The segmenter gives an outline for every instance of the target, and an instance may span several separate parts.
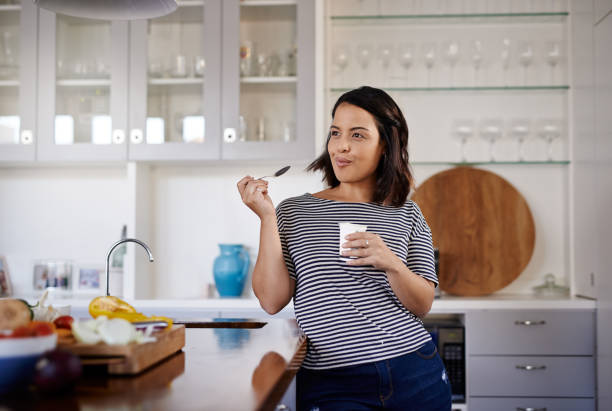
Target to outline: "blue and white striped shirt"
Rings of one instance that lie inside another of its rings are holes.
[[[367,225],[367,231],[378,234],[395,254],[402,259],[411,271],[437,284],[435,270],[431,232],[418,206],[410,200],[400,207],[383,206],[372,203],[353,203],[322,199],[307,193],[301,196],[285,199],[276,208],[279,231],[285,262],[291,277],[296,280],[296,289],[293,297],[296,319],[309,341],[307,354],[302,366],[311,369],[326,369],[366,363],[395,357],[412,352],[431,339],[421,320],[404,307],[391,288],[385,272],[370,266],[349,266],[339,254],[339,222]]]

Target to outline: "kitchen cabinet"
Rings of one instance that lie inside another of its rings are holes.
[[[37,159],[44,161],[113,161],[125,160],[127,156],[125,135],[127,128],[128,97],[127,93],[128,75],[128,24],[125,20],[113,22],[70,17],[39,9],[38,44],[38,117]]]
[[[279,159],[312,159],[314,152],[315,120],[314,104],[315,98],[315,1],[252,1],[224,0],[223,5],[223,50],[236,50],[240,47],[241,53],[224,53],[222,82],[223,90],[221,119],[223,131],[222,159],[274,158]]]
[[[0,159],[33,159],[35,150],[37,159],[44,161],[118,161],[270,159],[311,159],[314,152],[314,65],[314,1],[290,0],[252,1],[190,0],[180,2],[177,10],[168,16],[147,20],[109,22],[57,15],[28,5],[22,17],[28,19],[19,26],[31,36],[22,36],[22,41],[32,41],[27,50],[36,50],[21,75],[26,79],[22,93],[31,94],[30,101],[22,100],[33,119],[23,118],[22,125],[30,130],[37,126],[36,147],[29,147],[29,157],[20,157],[3,149]],[[15,93],[17,81],[0,86]],[[248,72],[239,68],[247,63],[252,67]],[[0,12],[15,14],[12,8]],[[249,51],[241,57],[240,48]]]
[[[583,410],[595,410],[595,313],[590,310],[476,310],[466,315],[467,355],[466,369],[469,410],[489,410],[492,404],[498,401],[509,409],[571,409],[577,405]]]
[[[36,104],[36,42],[36,29],[38,16],[36,6],[31,2],[26,1],[21,4],[0,4],[0,32],[1,36],[0,63],[0,161],[32,161],[35,157],[36,123],[36,113],[33,108]]]

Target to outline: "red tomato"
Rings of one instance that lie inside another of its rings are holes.
[[[12,338],[21,338],[30,337],[34,335],[33,330],[32,330],[27,326],[20,326],[14,329],[9,337]]]
[[[73,317],[72,317],[68,315],[64,315],[66,316],[61,316],[54,320],[54,325],[59,329],[66,329],[71,330],[72,324],[74,320]]]
[[[33,335],[38,336],[43,336],[50,335],[54,332],[54,328],[53,324],[44,322],[31,322],[30,325],[31,330],[33,331]]]

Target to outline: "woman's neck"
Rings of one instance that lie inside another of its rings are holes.
[[[341,183],[337,186],[324,191],[320,193],[327,198],[340,201],[351,202],[360,202],[367,203],[373,201],[374,191],[374,183],[365,182],[363,183]]]

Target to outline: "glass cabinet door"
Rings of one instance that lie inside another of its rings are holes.
[[[315,101],[314,62],[314,14],[315,2],[308,0],[267,0],[231,0],[223,2],[223,52],[223,84],[224,96],[222,104],[223,139],[222,157],[226,159],[312,159],[314,152],[314,105]]]
[[[35,4],[27,1],[22,4],[13,1],[0,3],[0,160],[9,161],[15,161],[34,160],[35,156],[34,136],[36,120],[35,116],[36,96],[36,34],[37,16]]]
[[[128,23],[86,19],[51,13],[40,9],[39,44],[40,49],[39,66],[40,105],[39,110],[40,139],[39,144],[39,160],[121,160],[126,158],[127,98]]]
[[[219,157],[219,134],[220,69],[221,4],[219,0],[179,1],[177,10],[169,15],[146,21],[135,21],[131,23],[130,116],[130,133],[129,158],[136,160],[184,160],[215,159]]]

